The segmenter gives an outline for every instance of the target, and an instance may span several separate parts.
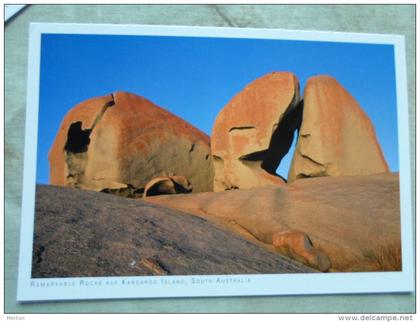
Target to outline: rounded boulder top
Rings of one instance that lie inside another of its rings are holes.
[[[354,97],[333,77],[326,75],[320,75],[309,78],[304,91],[304,98],[302,122],[297,143],[288,178],[290,182],[301,178],[321,176],[360,175],[388,172],[389,169],[380,146],[376,137],[374,126],[367,115],[362,109]]]

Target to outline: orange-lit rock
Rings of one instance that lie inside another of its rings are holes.
[[[166,194],[187,193],[192,191],[192,186],[185,177],[181,176],[161,176],[153,179],[147,183],[144,189],[143,197],[154,195]]]
[[[211,140],[212,157],[215,171],[214,184],[214,191],[220,191],[234,189],[250,188],[269,185],[279,185],[284,184],[285,180],[274,174],[282,158],[288,151],[293,140],[293,132],[298,126],[300,115],[300,105],[299,84],[297,79],[292,73],[284,72],[274,72],[257,79],[248,85],[239,93],[222,109],[214,123]]]
[[[68,112],[61,125],[49,153],[50,169],[50,183],[56,185],[69,186],[98,191],[129,191],[126,195],[141,193],[146,183],[158,176],[184,176],[192,185],[194,192],[211,191],[213,180],[209,137],[185,121],[142,97],[124,92],[118,92],[112,95],[90,99],[81,103]]]
[[[306,85],[304,93],[304,103],[302,120],[295,152],[288,177],[288,182],[307,177],[353,175],[364,175],[377,173],[388,172],[389,169],[377,140],[374,128],[370,120],[353,97],[332,77],[323,75],[310,78]]]

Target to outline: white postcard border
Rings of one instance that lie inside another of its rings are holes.
[[[28,301],[86,299],[181,297],[238,296],[311,294],[377,293],[402,292],[412,292],[414,288],[414,254],[413,243],[410,156],[409,151],[409,135],[406,64],[404,36],[394,35],[265,29],[175,26],[113,25],[31,23],[29,38],[27,100],[23,190],[17,301]],[[137,277],[58,278],[31,279],[31,270],[34,224],[34,217],[38,115],[40,69],[41,37],[42,33],[69,34],[93,34],[207,37],[272,39],[381,44],[394,45],[397,93],[401,220],[402,254],[403,268],[402,272],[332,273],[313,273],[242,275],[224,275]]]

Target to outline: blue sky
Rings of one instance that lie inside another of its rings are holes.
[[[394,53],[393,46],[387,45],[277,40],[213,38],[177,37],[43,34],[42,38],[37,165],[37,183],[48,183],[49,172],[48,153],[63,117],[73,106],[91,97],[100,96],[117,91],[127,91],[143,96],[186,120],[209,135],[217,114],[230,99],[245,86],[256,78],[273,71],[291,71],[299,78],[302,91],[308,78],[318,74],[328,74],[336,78],[357,100],[374,124],[379,141],[391,170],[398,171],[398,143]],[[284,158],[277,172],[286,178],[292,154],[290,150],[288,155]]]

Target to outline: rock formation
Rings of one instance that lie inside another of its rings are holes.
[[[233,190],[221,192],[148,197],[147,202],[160,204],[197,215],[226,228],[251,240],[258,240],[272,246],[276,234],[289,230],[301,231],[308,235],[317,249],[322,251],[329,257],[333,271],[356,271],[401,270],[397,262],[401,263],[400,242],[401,241],[399,180],[398,175],[388,173],[358,176],[322,177],[305,180],[298,180],[291,185],[262,187],[253,189]],[[396,265],[388,265],[386,257],[394,253],[388,262],[395,261]]]
[[[90,99],[78,105],[68,112],[61,125],[49,153],[50,169],[50,183],[54,185],[68,186],[91,190],[113,192],[127,196],[132,195],[141,195],[147,182],[158,176],[183,176],[191,183],[193,192],[212,191],[213,173],[210,155],[210,146],[209,137],[188,123],[142,97],[123,92],[118,92],[111,95]]]
[[[93,191],[84,191],[62,187],[37,185],[36,193],[34,244],[32,266],[32,278],[70,277],[121,276],[169,275],[240,274],[315,272],[315,270],[259,246],[216,226],[208,221],[182,212],[157,205],[151,205],[140,200],[136,200],[109,195]]]
[[[239,188],[249,188],[277,184],[284,184],[285,180],[275,174],[277,168],[282,158],[288,151],[293,140],[293,133],[300,123],[301,110],[298,79],[291,73],[285,72],[274,72],[257,79],[248,85],[223,108],[215,121],[211,138],[211,148],[215,173],[214,180],[214,191],[220,191]]]
[[[388,172],[389,170],[381,149],[378,143],[372,123],[353,97],[333,78],[329,76],[317,76],[309,79],[306,85],[304,93],[304,102],[302,122],[297,143],[288,177],[288,183],[301,178],[325,176],[360,175]]]
[[[153,217],[144,219],[129,214],[128,209],[144,208],[147,203],[127,204],[121,200],[120,218],[114,219],[118,205],[99,219],[85,207],[57,229],[70,238],[73,231],[70,224],[82,221],[86,223],[104,221],[96,228],[76,236],[83,243],[97,243],[98,235],[104,243],[99,247],[106,264],[96,262],[96,267],[103,265],[120,274],[183,274],[251,272],[274,272],[278,262],[267,252],[262,262],[255,247],[260,244],[268,251],[277,250],[320,270],[356,271],[401,270],[399,198],[398,176],[390,173],[369,118],[350,94],[331,76],[319,76],[309,79],[305,88],[303,103],[300,97],[298,80],[291,72],[274,72],[257,79],[248,85],[221,110],[214,124],[210,151],[209,137],[181,119],[139,96],[121,92],[85,101],[69,111],[62,123],[49,155],[51,168],[50,179],[51,184],[107,192],[132,197],[143,196],[147,202],[173,207],[206,219],[222,229],[228,229],[246,238],[250,244],[237,243],[196,218],[185,219],[175,211],[168,209],[153,218],[154,206],[147,206]],[[50,253],[45,252],[44,228],[55,225],[50,217],[45,223],[40,216],[35,240],[42,240],[34,254],[34,261],[50,256],[49,263],[60,254],[62,245],[55,246],[49,243]],[[298,139],[288,178],[289,186],[275,171],[291,146],[295,131],[298,131]],[[151,228],[140,241],[126,240],[122,233],[110,231],[111,235],[106,238],[108,230],[117,226],[122,230],[135,228],[139,231]],[[40,277],[60,269],[49,265],[37,267]],[[138,266],[132,271],[120,267],[120,262],[129,258]],[[152,251],[143,244],[160,242],[163,238],[169,242]],[[188,236],[188,244],[171,246],[169,241],[182,240],[180,232]],[[88,195],[94,198],[93,207],[102,207],[106,202],[97,195]],[[111,264],[106,258],[113,252],[107,250],[122,251]],[[152,197],[158,195],[192,192],[203,194]],[[175,229],[162,237],[163,223]],[[93,253],[89,252],[81,257],[87,263],[92,261]],[[108,274],[110,269],[100,268],[96,274]],[[208,255],[217,253],[214,261],[206,262]],[[140,256],[136,247],[147,253],[149,257]],[[286,265],[286,271],[300,269]],[[62,201],[71,210],[74,204]],[[232,189],[247,189],[238,191],[224,191]],[[389,262],[382,260],[390,254]],[[60,221],[66,220],[60,212]],[[59,243],[55,235],[50,238]],[[232,257],[235,262],[226,264]],[[221,268],[217,264],[225,261]],[[310,177],[314,179],[296,180]]]
[[[314,246],[308,235],[302,232],[294,230],[288,230],[276,233],[272,237],[272,242],[273,246],[281,252],[295,259],[305,263],[321,271],[327,271],[331,268],[331,263],[327,255],[326,256],[323,252],[316,248]]]

